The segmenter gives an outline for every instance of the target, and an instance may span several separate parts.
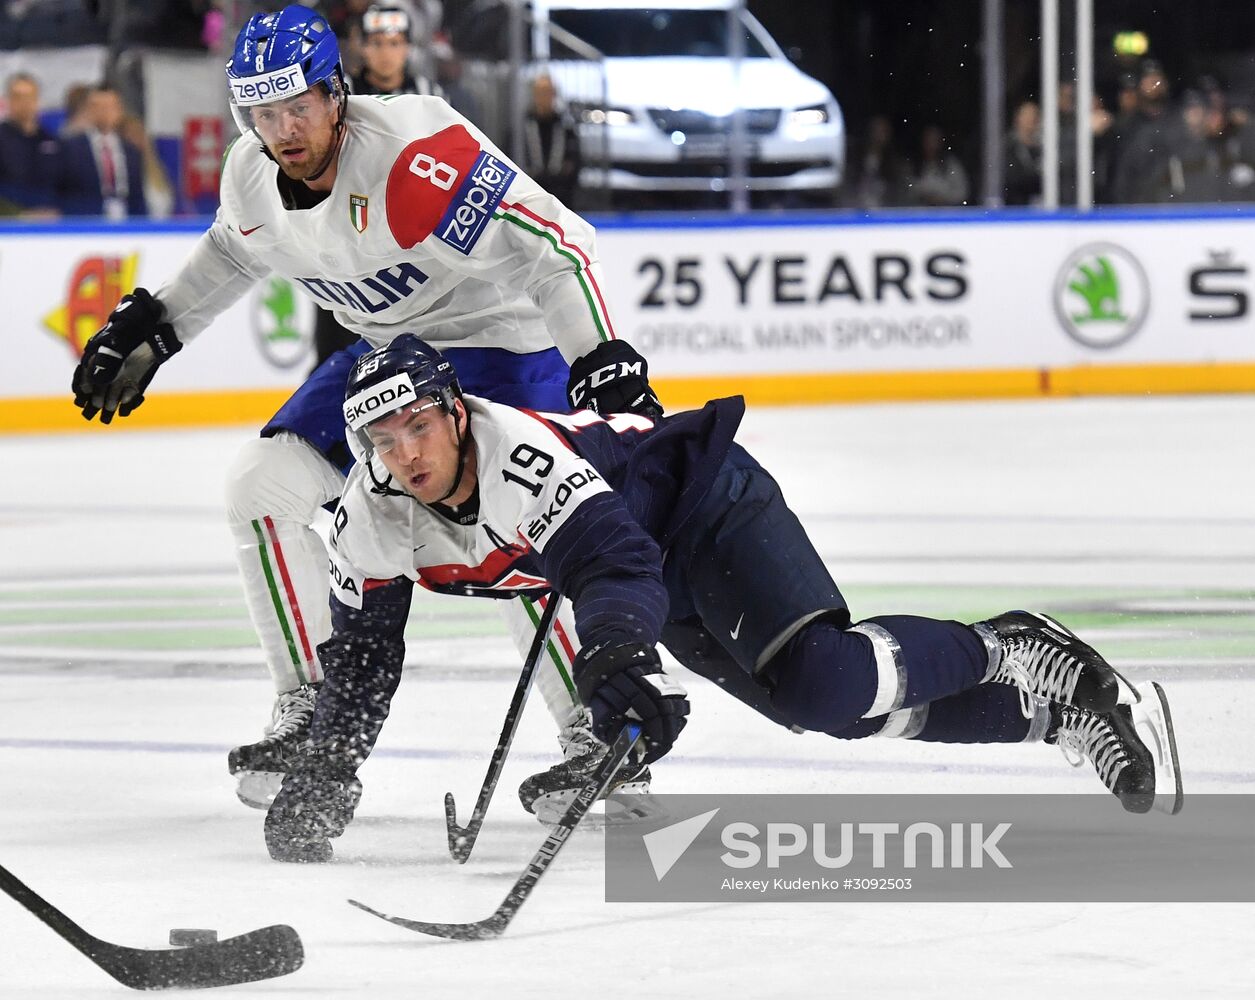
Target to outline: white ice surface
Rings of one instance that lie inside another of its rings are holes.
[[[705,997],[1165,997],[1244,994],[1255,982],[1254,907],[1244,904],[835,904],[611,905],[603,902],[601,834],[578,833],[501,940],[464,944],[423,938],[348,907],[347,896],[418,919],[476,920],[493,911],[544,832],[518,808],[512,789],[553,757],[552,727],[538,701],[531,707],[474,857],[460,867],[445,852],[441,795],[454,789],[466,814],[478,785],[518,668],[509,645],[473,602],[424,598],[414,614],[429,621],[467,613],[476,633],[418,644],[376,755],[362,769],[367,794],[331,866],[298,868],[269,862],[261,838],[261,815],[235,802],[224,752],[258,735],[272,696],[256,655],[241,641],[191,655],[74,645],[82,593],[59,607],[48,591],[112,590],[141,580],[232,590],[229,537],[221,521],[221,478],[233,451],[250,431],[0,438],[0,594],[17,610],[0,623],[0,862],[98,936],[131,946],[162,947],[170,927],[215,927],[223,937],[277,921],[297,927],[309,953],[304,969],[287,978],[224,990],[223,996],[433,998],[622,996]],[[860,616],[917,607],[860,607],[859,594],[916,593],[934,604],[958,586],[995,594],[997,613],[1051,587],[1082,587],[1117,604],[1224,610],[1249,639],[1255,603],[1255,468],[1250,447],[1255,401],[1244,397],[842,407],[753,411],[741,439],[774,472]],[[672,756],[655,770],[656,792],[1090,791],[1098,782],[1046,746],[956,747],[875,741],[852,744],[778,731],[701,680],[688,675],[693,719]],[[1188,791],[1252,792],[1255,650],[1239,641],[1201,656],[1129,654],[1123,665],[1144,676],[1163,676],[1173,701]],[[88,998],[126,993],[10,900],[0,895],[0,997]],[[239,629],[239,596],[222,598],[221,618]],[[22,630],[61,633],[36,648],[18,643]]]

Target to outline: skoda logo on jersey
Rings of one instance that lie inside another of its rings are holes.
[[[350,397],[343,405],[343,411],[346,422],[351,430],[358,430],[377,417],[384,413],[397,408],[405,401],[416,398],[416,393],[408,375],[402,373],[393,376]]]
[[[439,239],[468,256],[516,175],[515,171],[487,152],[481,152],[468,175],[459,188],[445,213],[437,224],[436,231]]]
[[[233,79],[229,81],[235,103],[240,106],[252,106],[293,96],[308,89],[304,75],[299,65],[294,65],[265,74],[244,79]]]
[[[1108,349],[1118,346],[1133,337],[1145,322],[1150,306],[1150,289],[1146,273],[1136,258],[1123,247],[1109,243],[1093,243],[1079,248],[1067,258],[1056,277],[1053,298],[1056,315],[1067,334],[1082,345],[1095,349]]]

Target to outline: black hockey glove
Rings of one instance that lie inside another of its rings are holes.
[[[164,307],[146,289],[138,288],[123,298],[111,313],[104,327],[89,340],[71,379],[75,405],[81,409],[85,419],[90,420],[99,412],[102,423],[109,424],[116,413],[125,418],[143,402],[145,390],[158,367],[182,348],[171,324],[164,322]]]
[[[602,343],[572,364],[567,389],[569,399],[574,409],[588,409],[602,415],[630,412],[656,420],[663,415],[664,409],[648,383],[648,362],[624,340],[610,340]]]
[[[690,708],[684,687],[664,673],[657,653],[653,646],[643,642],[581,650],[574,664],[576,686],[581,698],[591,711],[593,733],[604,742],[610,743],[628,721],[640,722],[645,746],[642,762],[649,763],[663,756],[669,751],[685,725]]]
[[[292,769],[285,777],[280,791],[268,810],[264,826],[265,841],[270,855],[276,861],[303,863],[318,863],[332,860],[331,839],[340,836],[352,819],[363,788],[355,773],[357,762],[350,754],[331,747],[308,745],[303,748]]]

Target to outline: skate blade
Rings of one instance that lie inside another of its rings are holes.
[[[254,809],[268,810],[280,790],[285,774],[280,772],[241,771],[237,773],[236,795],[242,803]]]
[[[1183,806],[1184,795],[1176,739],[1166,694],[1158,683],[1150,682],[1133,686],[1139,700],[1132,709],[1135,731],[1151,753],[1154,764],[1155,782],[1154,810],[1174,815],[1180,812]]]
[[[581,824],[581,829],[598,830],[610,825],[631,824],[664,815],[655,798],[649,795],[647,784],[638,790],[630,781],[621,786],[609,797],[603,800],[587,813]],[[577,792],[570,790],[541,794],[533,804],[534,812],[539,822],[546,826],[553,826],[560,822]]]

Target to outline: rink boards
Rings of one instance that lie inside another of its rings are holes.
[[[1187,211],[1050,216],[1008,213],[765,216],[746,219],[598,219],[600,263],[617,333],[645,353],[665,403],[677,408],[736,391],[759,403],[1252,391],[1255,387],[1255,326],[1250,307],[1255,213]],[[0,295],[6,306],[7,341],[21,361],[0,369],[0,431],[44,431],[83,426],[66,393],[76,356],[120,295],[139,284],[154,289],[174,273],[206,225],[199,221],[140,226],[24,225],[0,229]],[[160,389],[127,424],[147,427],[255,422],[271,414],[311,366],[312,306],[295,283],[273,276],[254,287],[160,375]]]

